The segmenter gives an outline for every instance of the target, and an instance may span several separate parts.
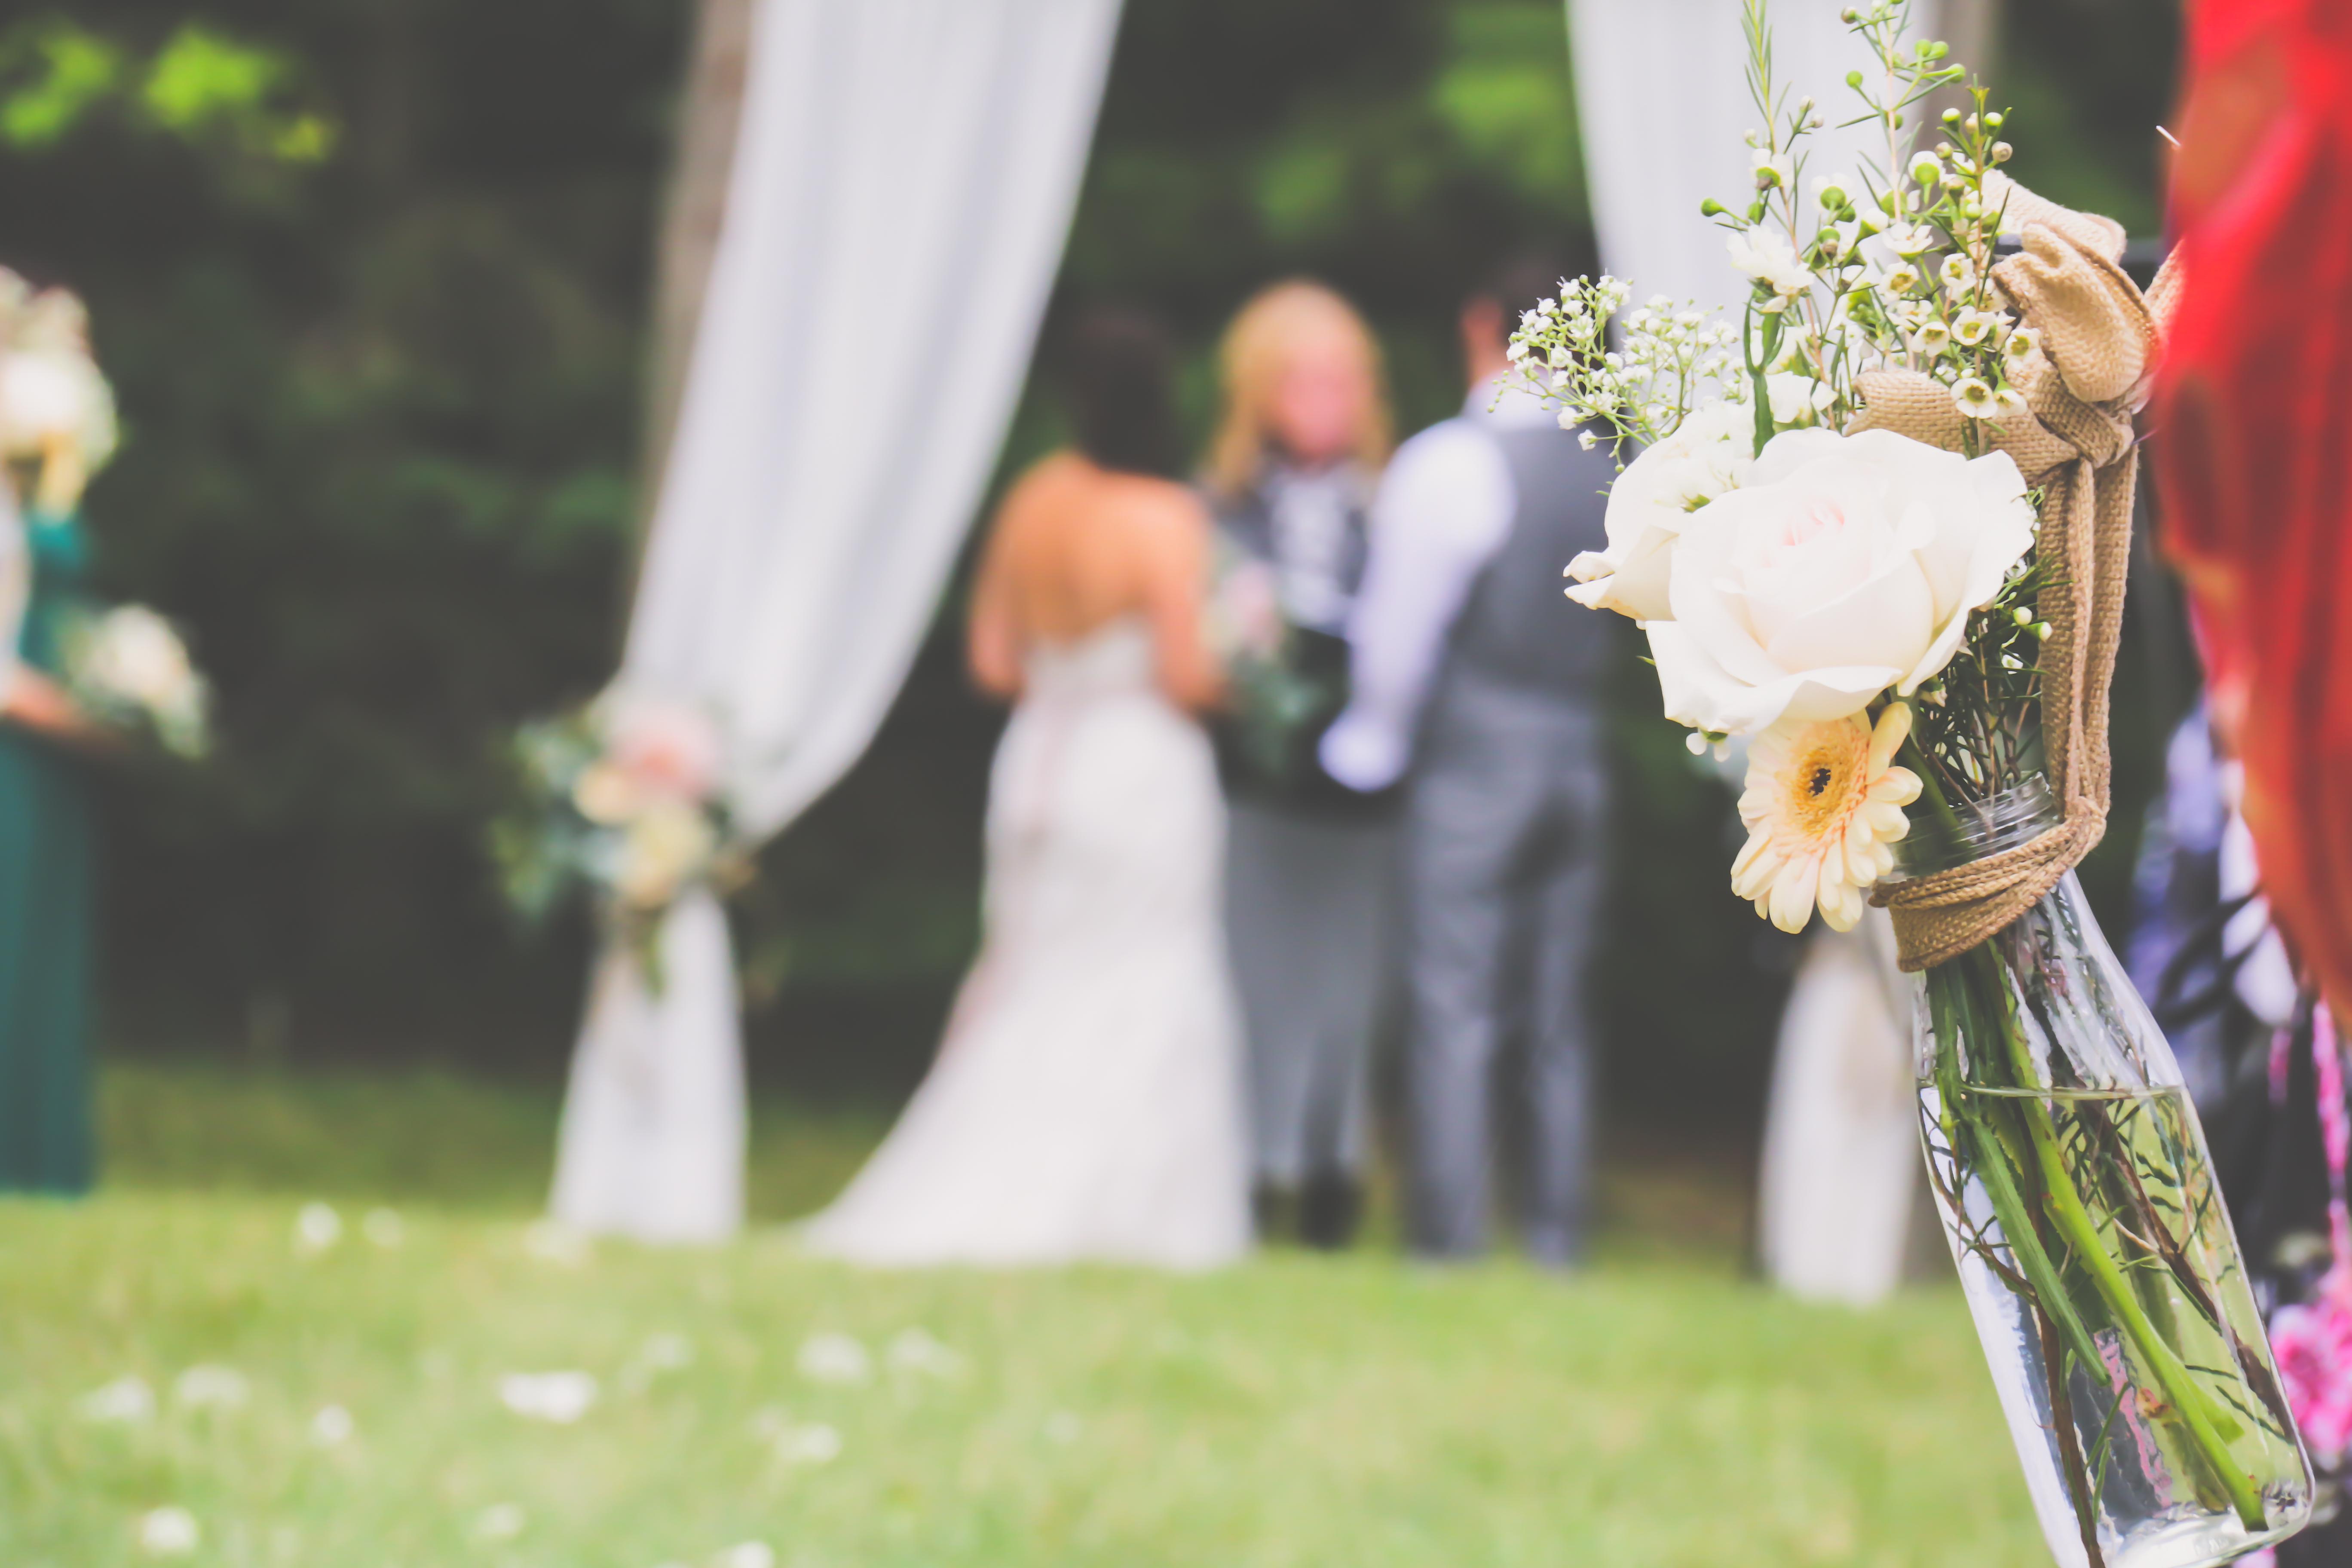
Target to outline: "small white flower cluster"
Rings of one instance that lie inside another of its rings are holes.
[[[1605,274],[1598,279],[1561,280],[1561,293],[1525,312],[1507,351],[1517,384],[1557,407],[1560,426],[1577,431],[1587,448],[1604,439],[1618,447],[1628,439],[1648,444],[1670,436],[1694,409],[1707,403],[1741,400],[1745,388],[1738,367],[1738,332],[1733,325],[1656,295],[1623,319],[1621,348],[1608,347],[1610,322],[1631,295],[1627,284]]]

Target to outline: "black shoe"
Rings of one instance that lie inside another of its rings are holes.
[[[1361,1185],[1352,1177],[1340,1173],[1327,1173],[1309,1177],[1300,1191],[1298,1205],[1298,1237],[1303,1246],[1322,1250],[1340,1250],[1351,1244],[1362,1215]]]

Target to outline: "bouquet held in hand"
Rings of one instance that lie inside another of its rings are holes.
[[[120,728],[146,732],[174,754],[192,759],[203,755],[208,745],[208,689],[171,623],[150,608],[136,605],[120,606],[83,618],[67,628],[63,648],[67,687],[77,702],[97,719]]]

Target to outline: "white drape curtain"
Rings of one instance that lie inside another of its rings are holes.
[[[1738,306],[1745,285],[1727,262],[1725,233],[1698,214],[1703,199],[1741,206],[1755,190],[1743,132],[1762,126],[1747,88],[1741,0],[1567,0],[1580,126],[1594,224],[1603,268],[1632,284],[1636,300],[1659,293],[1707,309]],[[1884,132],[1835,126],[1861,107],[1843,86],[1850,69],[1877,75],[1874,58],[1838,18],[1853,0],[1776,0],[1769,7],[1776,79],[1790,85],[1790,102],[1809,92],[1820,100],[1830,125],[1807,139],[1809,174],[1852,167],[1867,155],[1874,167],[1884,162]]]
[[[1117,25],[1118,0],[759,0],[729,202],[619,677],[623,685],[710,705],[730,734],[730,789],[740,824],[754,838],[776,833],[840,776],[864,749],[905,677],[1001,444],[1066,237]],[[717,902],[699,896],[680,903],[664,930],[664,985],[650,993],[625,952],[604,954],[574,1060],[551,1206],[563,1223],[660,1240],[709,1239],[740,1225],[744,1117],[732,958]]]

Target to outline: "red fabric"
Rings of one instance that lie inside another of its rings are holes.
[[[2159,377],[2156,451],[2168,552],[2188,577],[2212,681],[2216,716],[2247,768],[2246,817],[2255,835],[2273,910],[2340,1007],[2352,1007],[2352,5],[2343,0],[2200,0],[2192,11],[2173,192],[2183,287]]]

